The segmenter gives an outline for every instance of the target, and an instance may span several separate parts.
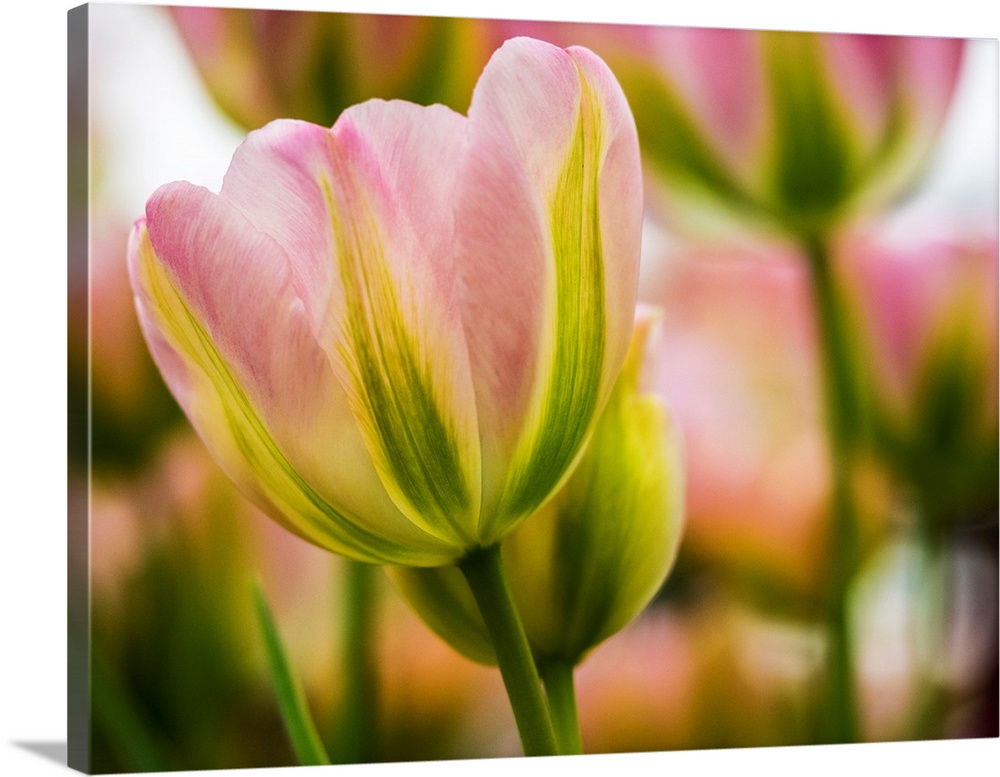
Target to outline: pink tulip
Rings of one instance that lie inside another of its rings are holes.
[[[479,80],[467,118],[444,107],[373,101],[346,110],[331,129],[286,119],[251,134],[235,155],[219,196],[182,181],[158,189],[134,229],[130,249],[132,280],[144,333],[166,381],[212,453],[244,493],[285,526],[323,547],[362,561],[423,566],[452,563],[474,549],[495,544],[554,491],[572,466],[613,386],[629,345],[636,293],[642,195],[635,127],[620,89],[607,67],[590,52],[518,38],[497,51]]]
[[[633,51],[640,52],[651,70],[636,77],[654,77],[645,85],[666,102],[651,101],[639,114],[641,130],[656,164],[713,193],[745,200],[747,209],[767,212],[786,222],[821,221],[839,218],[852,208],[893,198],[910,184],[927,157],[947,109],[959,71],[963,41],[950,39],[832,34],[651,28],[638,35]],[[678,109],[669,119],[653,111],[669,107]],[[688,126],[695,133],[690,140],[684,135]],[[662,126],[672,119],[673,128]]]
[[[971,378],[982,386],[979,406],[966,409],[977,415],[982,425],[997,423],[998,244],[996,235],[963,227],[961,238],[949,229],[926,227],[904,238],[856,237],[845,251],[845,270],[857,293],[873,343],[873,356],[878,368],[878,381],[884,400],[900,415],[909,417],[901,422],[914,423],[921,381],[928,379],[927,371],[935,369],[934,359],[943,357],[942,349],[968,349],[973,360],[968,366],[979,373]]]
[[[998,432],[998,326],[997,322],[998,246],[995,223],[986,232],[963,226],[960,232],[926,224],[910,227],[907,237],[856,238],[844,250],[844,271],[857,292],[869,334],[878,440],[889,460],[917,495],[929,527],[939,531],[956,522],[980,520],[981,510],[995,512]]]

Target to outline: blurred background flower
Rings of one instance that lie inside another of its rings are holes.
[[[912,188],[928,161],[952,96],[961,60],[963,41],[955,39],[773,32],[647,28],[636,36],[642,41],[630,45],[632,62],[622,62],[623,79],[634,86],[637,123],[643,128],[648,161],[659,174],[653,177],[675,202],[686,188],[715,199],[722,207],[786,229],[814,231],[827,228],[860,209],[874,210]]]
[[[995,512],[997,503],[998,279],[996,224],[982,223],[955,230],[952,226],[923,220],[903,235],[857,237],[844,251],[846,270],[858,294],[871,344],[878,442],[899,474],[907,480],[929,523],[926,530],[945,533]]]
[[[684,429],[688,464],[688,525],[683,548],[689,562],[699,559],[736,578],[730,581],[736,589],[779,608],[817,597],[822,580],[824,510],[829,496],[829,467],[823,442],[806,272],[794,255],[763,248],[716,249],[675,245],[655,255],[647,251],[642,296],[664,310],[659,385],[674,407]]]
[[[295,117],[330,127],[344,109],[372,97],[403,99],[422,104],[442,103],[464,114],[468,108],[473,86],[493,49],[474,48],[473,28],[461,20],[429,17],[191,7],[169,8],[177,29],[210,92],[226,115],[246,129],[259,128],[273,119]]]

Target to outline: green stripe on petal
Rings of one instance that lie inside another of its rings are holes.
[[[533,511],[546,499],[571,466],[592,427],[599,400],[605,349],[605,316],[604,269],[599,206],[599,175],[603,147],[601,105],[581,72],[580,110],[573,139],[549,205],[553,263],[548,308],[554,311],[541,352],[546,361],[541,370],[549,375],[532,411],[533,422],[519,445],[501,505],[494,518],[517,518]],[[503,527],[491,526],[482,528],[484,538],[495,532],[497,539],[503,532]]]
[[[335,348],[347,371],[345,387],[351,406],[383,484],[396,505],[416,524],[434,536],[468,546],[475,545],[470,516],[479,508],[470,483],[477,464],[463,459],[455,423],[446,410],[452,405],[448,386],[435,385],[431,349],[421,346],[432,340],[421,328],[417,310],[407,319],[386,260],[377,222],[356,180],[334,151],[333,172],[337,176],[336,187],[321,179],[336,242],[336,264],[344,290],[345,308]],[[350,199],[350,205],[339,203],[333,189]]]
[[[448,552],[436,552],[396,542],[371,532],[350,516],[338,510],[317,493],[289,462],[270,435],[265,424],[204,326],[191,309],[153,252],[144,233],[138,257],[139,280],[150,300],[157,323],[172,347],[201,372],[217,395],[219,412],[224,418],[211,418],[212,423],[223,422],[240,455],[252,472],[255,486],[281,514],[272,516],[311,542],[359,560],[376,563],[427,565],[448,562]]]

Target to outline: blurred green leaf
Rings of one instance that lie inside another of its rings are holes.
[[[824,75],[818,36],[810,34],[792,34],[783,32],[767,36],[767,56],[768,76],[772,97],[775,144],[773,195],[775,208],[784,213],[789,223],[804,225],[807,230],[823,226],[845,202],[850,190],[852,156],[849,140],[833,100],[831,88]]]
[[[302,689],[293,673],[286,655],[275,623],[261,585],[258,581],[254,586],[254,594],[259,621],[264,638],[267,657],[278,698],[278,702],[291,743],[300,762],[304,765],[330,765],[330,760],[319,737],[317,728],[309,712]]]
[[[111,745],[122,762],[130,771],[166,771],[178,768],[176,759],[168,755],[166,745],[157,739],[155,726],[151,725],[121,678],[116,666],[101,650],[99,643],[95,642],[92,647],[91,666],[91,679],[93,714],[97,721],[97,727],[103,734],[111,739]]]

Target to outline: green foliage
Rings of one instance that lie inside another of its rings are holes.
[[[254,598],[269,665],[282,716],[290,740],[299,762],[304,765],[320,765],[329,764],[330,760],[319,737],[317,729],[309,711],[304,694],[287,658],[282,642],[259,581],[254,587]]]

